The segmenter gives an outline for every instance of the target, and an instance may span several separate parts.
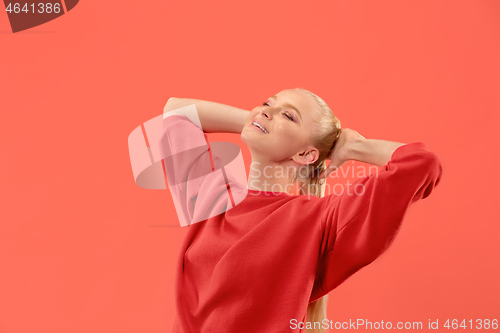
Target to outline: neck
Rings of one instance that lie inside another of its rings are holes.
[[[259,191],[278,192],[283,192],[291,194],[297,191],[296,186],[293,184],[289,183],[288,175],[295,170],[293,166],[289,166],[278,164],[273,164],[268,162],[264,163],[256,160],[252,160],[247,185],[248,189]]]

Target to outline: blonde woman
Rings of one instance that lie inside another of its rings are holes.
[[[170,98],[165,107],[165,113],[194,103],[204,132],[240,133],[251,154],[252,160],[245,199],[233,208],[218,216],[190,225],[179,255],[176,276],[176,314],[173,333],[215,332],[219,333],[270,332],[322,332],[329,327],[326,315],[328,293],[361,268],[369,264],[385,251],[393,240],[410,204],[427,197],[439,182],[442,172],[439,156],[421,142],[405,143],[365,138],[353,129],[343,128],[326,103],[314,93],[301,88],[283,90],[268,98],[250,111],[218,103],[194,99]],[[379,166],[379,171],[358,179],[347,189],[325,192],[326,177],[349,160],[355,160]],[[201,131],[182,115],[172,115],[164,131],[175,128],[177,135],[168,140],[189,140],[190,131]]]

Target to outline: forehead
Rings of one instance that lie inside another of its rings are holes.
[[[287,103],[291,104],[297,108],[298,108],[302,116],[314,116],[315,108],[316,110],[316,105],[315,101],[312,96],[305,92],[299,90],[291,89],[280,91],[280,92],[276,94],[278,102],[284,104],[282,103]]]

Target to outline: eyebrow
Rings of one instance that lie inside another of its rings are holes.
[[[302,117],[300,111],[294,106],[288,103],[287,103],[282,104],[286,107],[288,107],[294,109],[299,115],[301,119],[302,122]],[[275,98],[273,99],[277,100],[277,96],[275,95],[274,95],[269,98]]]

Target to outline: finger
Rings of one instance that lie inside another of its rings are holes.
[[[324,180],[326,177],[326,169],[322,172],[321,172],[318,178],[319,178],[319,183],[322,184],[323,184]]]
[[[324,182],[326,177],[328,177],[331,173],[337,169],[339,168],[332,163],[329,163],[329,164],[323,172],[321,172],[319,176],[319,180],[320,184],[324,184],[322,183]]]

